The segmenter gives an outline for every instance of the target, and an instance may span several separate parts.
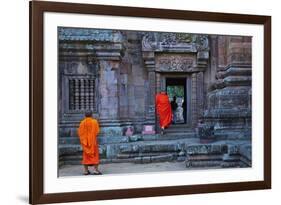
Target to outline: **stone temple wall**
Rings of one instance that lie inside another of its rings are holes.
[[[132,126],[135,132],[141,132],[143,123],[145,119],[145,112],[147,108],[146,100],[147,84],[147,72],[144,68],[142,59],[141,46],[141,34],[134,32],[124,32],[105,30],[97,32],[83,29],[72,29],[60,28],[59,33],[60,42],[59,47],[59,103],[59,128],[60,136],[66,136],[77,137],[77,127],[87,109],[93,110],[95,114],[99,119],[101,125],[102,135],[118,135],[123,136],[125,127]]]
[[[252,68],[251,57],[251,37],[240,37],[220,36],[211,38],[216,47],[212,48],[211,52],[211,70],[216,70],[215,75],[212,76],[213,78],[210,83],[206,98],[207,102],[207,107],[204,114],[205,121],[215,126],[215,133],[218,139],[247,138],[251,138],[251,72]]]
[[[183,158],[185,143],[185,138],[198,138],[195,132],[200,119],[206,124],[214,127],[214,133],[216,140],[250,140],[251,136],[251,37],[160,33],[70,28],[58,27],[59,46],[58,81],[58,119],[60,164],[78,163],[81,156],[81,149],[77,135],[77,129],[86,110],[92,110],[99,120],[101,128],[101,132],[99,138],[101,159],[119,162],[134,160],[142,161],[143,157],[147,157],[152,161]],[[190,124],[187,131],[184,135],[177,134],[172,136],[146,135],[141,134],[144,125],[150,125],[157,128],[157,118],[155,114],[155,93],[163,88],[165,76],[180,76],[185,76],[188,80],[190,96]],[[128,127],[133,127],[134,135],[130,137],[124,135]],[[173,144],[167,144],[158,142],[164,139]],[[164,154],[159,157],[155,152]],[[148,145],[141,143],[147,141]]]

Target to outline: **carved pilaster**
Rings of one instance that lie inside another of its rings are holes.
[[[200,73],[197,73],[196,83],[197,83],[196,87],[197,103],[197,111],[198,115],[197,118],[202,118],[204,110],[204,79],[203,72],[198,72]]]
[[[198,122],[197,117],[197,74],[195,73],[194,72],[191,76],[191,105],[192,106],[191,110],[192,118],[192,125],[195,126],[197,125],[197,120]]]
[[[143,52],[144,65],[148,72],[148,91],[147,102],[148,108],[146,112],[146,121],[149,123],[155,124],[155,99],[156,83],[155,64],[154,53],[152,52]]]

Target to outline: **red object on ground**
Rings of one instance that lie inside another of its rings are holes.
[[[157,113],[159,116],[160,120],[160,124],[161,128],[165,128],[168,127],[171,122],[172,118],[172,111],[170,101],[169,103],[169,98],[167,94],[163,92],[156,94],[156,107]]]
[[[80,140],[81,145],[83,149],[83,157],[82,164],[87,165],[95,165],[99,164],[99,152],[98,145],[97,136],[99,132],[99,125],[96,119],[94,119],[90,117],[86,117],[85,119],[81,121],[78,131],[78,133]]]

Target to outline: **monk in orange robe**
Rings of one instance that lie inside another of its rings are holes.
[[[171,106],[168,95],[163,91],[162,91],[156,95],[156,109],[157,113],[159,116],[161,130],[161,134],[164,134],[164,129],[168,127],[170,125],[172,118],[172,111]]]
[[[99,162],[99,153],[97,136],[99,133],[99,124],[97,120],[92,117],[92,112],[88,111],[87,111],[85,115],[85,117],[80,123],[79,129],[78,130],[78,134],[83,151],[83,158],[82,163],[84,166],[84,175],[86,175],[90,174],[89,169],[88,171],[88,166],[94,166],[94,173],[92,174],[101,174],[101,173],[98,168]]]

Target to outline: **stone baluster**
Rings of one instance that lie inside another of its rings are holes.
[[[79,79],[75,79],[74,82],[75,80],[74,86],[75,94],[74,92],[75,99],[74,103],[75,107],[75,110],[79,110],[79,106],[80,108],[79,103],[79,97],[80,99],[79,92]]]
[[[85,89],[84,87],[85,91],[85,109],[88,109],[86,110],[90,109],[89,104],[89,79],[85,79],[84,81],[84,85]]]
[[[94,79],[89,79],[89,105],[91,110],[94,110],[94,89],[95,91],[94,83]]]
[[[81,79],[80,80],[80,110],[84,110],[85,108],[85,95],[84,82],[85,82],[83,78]]]
[[[69,79],[69,98],[70,96],[69,103],[69,108],[70,110],[74,110],[75,109],[75,105],[74,103],[75,99],[74,94],[75,91],[74,86],[75,81],[73,79]]]

